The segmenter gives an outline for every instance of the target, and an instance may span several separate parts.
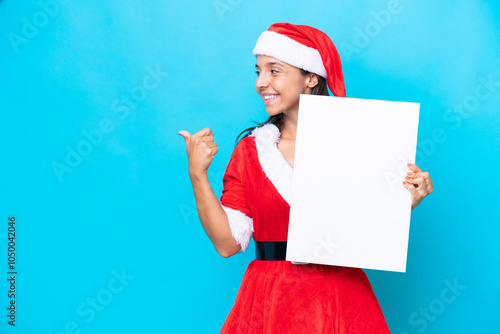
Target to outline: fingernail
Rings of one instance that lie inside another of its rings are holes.
[[[403,181],[403,185],[406,185],[408,183],[405,181]]]

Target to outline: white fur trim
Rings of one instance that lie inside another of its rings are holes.
[[[232,209],[221,205],[227,215],[229,224],[233,238],[241,245],[241,249],[244,253],[248,247],[249,242],[254,230],[253,229],[253,219],[247,216],[243,213],[237,210]]]
[[[254,48],[253,55],[264,55],[272,57],[296,67],[300,68],[327,78],[327,72],[325,68],[319,51],[313,48],[304,45],[284,35],[271,31],[264,31],[260,36]]]
[[[281,134],[277,126],[271,123],[268,123],[263,126],[254,129],[250,135],[255,137],[256,146],[259,160],[264,172],[287,203],[290,205],[293,170],[277,147],[279,140]]]

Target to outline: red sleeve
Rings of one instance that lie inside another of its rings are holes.
[[[247,197],[248,195],[245,188],[246,180],[246,170],[248,159],[245,146],[246,142],[243,138],[237,145],[233,152],[225,172],[223,179],[223,187],[222,194],[220,199],[221,205],[244,213],[247,217],[252,218],[252,213],[248,204]]]

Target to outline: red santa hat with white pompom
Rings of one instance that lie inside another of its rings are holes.
[[[261,34],[254,48],[253,53],[254,56],[262,55],[269,56],[294,66],[316,74],[327,79],[329,89],[336,97],[346,97],[343,75],[340,57],[334,44],[326,34],[319,30],[309,26],[303,25],[295,25],[288,23],[275,23],[269,27],[269,29]]]

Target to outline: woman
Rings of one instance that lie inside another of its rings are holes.
[[[340,59],[333,42],[322,32],[311,27],[277,22],[261,35],[255,47],[257,78],[255,86],[265,105],[270,118],[258,127],[247,129],[248,133],[237,144],[226,170],[223,180],[224,189],[219,203],[208,182],[207,169],[218,150],[212,132],[206,128],[192,135],[185,131],[178,132],[185,138],[189,164],[189,170],[201,223],[219,253],[225,258],[246,250],[252,235],[256,242],[257,258],[249,264],[234,304],[222,328],[221,333],[389,333],[384,316],[365,273],[358,268],[309,264],[294,264],[285,260],[286,244],[288,227],[290,190],[300,94],[328,95],[326,84],[335,96],[346,97]],[[410,171],[402,185],[411,192],[412,209],[416,207],[424,197],[431,193],[433,186],[429,174],[413,164],[408,164]]]

